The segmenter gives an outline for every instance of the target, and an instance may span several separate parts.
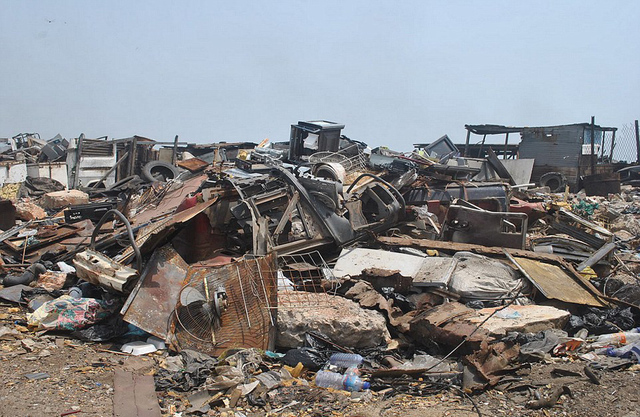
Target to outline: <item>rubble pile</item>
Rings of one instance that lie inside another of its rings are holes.
[[[114,382],[160,398],[151,408],[167,415],[330,415],[398,396],[422,397],[444,393],[457,398],[482,416],[474,397],[526,375],[532,363],[583,363],[583,373],[561,375],[563,382],[522,396],[521,408],[549,408],[571,395],[568,376],[586,377],[595,385],[604,372],[624,372],[640,363],[640,256],[640,191],[633,185],[617,185],[619,192],[596,195],[539,187],[532,181],[533,163],[499,159],[489,147],[487,158],[466,158],[447,137],[407,153],[368,146],[339,134],[343,126],[327,122],[302,122],[293,126],[290,143],[180,145],[178,140],[157,152],[152,148],[160,143],[136,136],[125,140],[89,139],[40,141],[37,135],[21,135],[4,149],[3,158],[40,164],[66,162],[65,181],[39,175],[25,176],[18,185],[4,184],[0,241],[0,300],[23,308],[27,316],[15,322],[35,335],[60,334],[130,355],[152,355],[155,362],[153,381],[118,371]],[[128,390],[115,388],[114,413],[138,399],[123,397]],[[0,340],[21,343],[10,323],[0,327]]]

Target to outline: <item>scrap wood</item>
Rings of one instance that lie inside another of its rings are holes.
[[[154,380],[152,376],[146,375],[134,375],[133,373],[120,369],[116,369],[114,373],[114,387],[113,408],[115,417],[161,417],[161,413],[155,391]]]
[[[586,288],[582,279],[572,276],[564,271],[559,266],[519,257],[512,256],[510,252],[504,249],[504,252],[507,257],[520,271],[546,298],[555,299],[570,303],[600,307],[606,306],[603,302],[598,299],[601,294],[596,288]]]
[[[606,244],[592,254],[589,258],[585,260],[576,267],[577,271],[581,272],[587,268],[593,266],[610,253],[616,248],[616,244],[612,242]]]
[[[11,250],[16,253],[20,253],[24,250],[28,252],[47,246],[53,243],[71,236],[77,233],[77,232],[82,229],[73,225],[62,224],[55,229],[55,232],[52,236],[41,239],[34,243],[27,246],[22,237],[15,239],[17,243],[23,242],[23,245],[18,246],[10,239],[5,240],[3,243]]]
[[[408,246],[423,249],[436,249],[442,251],[449,251],[453,252],[466,251],[489,256],[503,256],[503,247],[492,247],[473,244],[452,242],[429,240],[431,239],[418,239],[406,237],[389,237],[381,236],[376,239],[381,244],[392,247],[397,246]],[[560,257],[553,254],[547,254],[518,249],[508,249],[512,255],[544,261],[549,261],[560,262],[564,260]]]
[[[549,395],[543,398],[537,400],[533,400],[526,403],[526,407],[535,410],[545,408],[550,408],[556,405],[562,394],[566,394],[573,398],[573,396],[568,386],[563,386],[553,390]]]

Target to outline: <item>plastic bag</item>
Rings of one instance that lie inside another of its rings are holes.
[[[27,315],[27,321],[30,326],[34,326],[41,330],[70,330],[70,331],[83,329],[104,319],[112,313],[112,306],[101,300],[90,298],[80,298],[76,299],[64,294],[63,296],[45,303],[32,313]]]
[[[298,348],[287,351],[282,361],[287,365],[294,367],[300,362],[306,368],[312,370],[318,370],[326,363],[330,356],[328,352],[322,352],[313,348],[304,347],[302,348]]]

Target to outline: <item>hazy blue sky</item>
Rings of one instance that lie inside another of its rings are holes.
[[[410,150],[414,142],[431,142],[446,133],[456,142],[464,142],[464,124],[550,125],[588,121],[592,114],[601,125],[619,126],[640,117],[640,2],[586,1],[257,1],[252,2],[36,1],[0,0],[0,137],[8,137],[20,132],[38,132],[47,139],[58,133],[71,138],[83,132],[88,136],[126,137],[136,134],[169,141],[176,135],[194,142],[288,140],[290,125],[300,120],[323,119],[346,123],[344,134],[374,146],[385,145],[398,150]]]

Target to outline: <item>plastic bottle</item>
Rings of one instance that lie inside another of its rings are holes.
[[[592,344],[593,347],[602,347],[612,345],[618,346],[625,345],[631,343],[640,342],[640,328],[636,328],[629,331],[601,335],[596,337]]]
[[[339,353],[335,353],[330,356],[329,363],[332,365],[344,368],[348,368],[360,365],[363,361],[363,357],[359,354]]]
[[[365,382],[358,376],[352,373],[348,375],[345,375],[329,371],[318,371],[315,380],[317,386],[322,387],[338,389],[350,391],[356,391],[367,390],[370,386],[369,382]]]
[[[640,341],[635,343],[626,345],[620,348],[614,348],[612,347],[606,348],[606,355],[615,357],[632,358],[635,354],[635,358],[640,364]]]

